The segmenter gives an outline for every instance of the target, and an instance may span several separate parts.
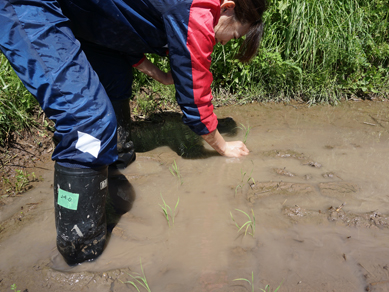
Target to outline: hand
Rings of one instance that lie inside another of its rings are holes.
[[[212,132],[208,134],[204,135],[202,135],[202,138],[214,149],[220,154],[227,157],[239,157],[244,156],[249,154],[249,151],[246,146],[243,142],[239,141],[226,142],[217,129]]]
[[[224,152],[223,155],[227,157],[240,157],[245,156],[249,154],[249,151],[245,144],[241,141],[234,141],[230,142],[226,142],[226,147]]]

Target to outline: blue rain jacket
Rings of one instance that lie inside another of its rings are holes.
[[[79,1],[65,0],[59,0],[63,12],[71,20],[73,32],[77,38],[107,48],[124,53],[131,64],[136,65],[141,61],[145,53],[153,53],[163,56],[169,51],[169,58],[176,89],[176,97],[184,115],[183,121],[196,133],[200,135],[209,133],[217,128],[217,119],[213,112],[211,89],[212,75],[209,71],[211,63],[211,54],[215,44],[214,29],[220,17],[220,0],[129,0],[125,1],[115,0],[98,1],[88,0]]]
[[[128,64],[136,66],[143,58],[143,53],[154,53],[164,56],[168,48],[170,62],[175,83],[177,100],[184,114],[183,121],[197,134],[206,134],[216,129],[217,119],[213,112],[211,89],[212,76],[209,71],[211,60],[210,56],[215,45],[214,30],[220,15],[220,0],[160,0],[140,0],[126,1],[112,0],[98,1],[86,0],[80,1],[56,0],[0,0],[0,48],[9,61],[26,87],[37,99],[48,117],[56,122],[55,138],[59,143],[53,154],[53,160],[75,167],[90,167],[111,164],[117,159],[116,142],[116,118],[106,91],[84,52],[80,43],[86,43],[104,48],[126,59]],[[115,67],[107,65],[107,74],[115,74]],[[122,86],[128,93],[128,83]]]

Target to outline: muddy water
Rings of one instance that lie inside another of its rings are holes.
[[[141,273],[140,259],[151,291],[251,291],[251,286],[246,281],[233,281],[239,278],[253,279],[255,292],[269,284],[272,292],[281,284],[280,291],[389,291],[389,166],[388,161],[389,131],[389,102],[353,102],[334,107],[320,106],[308,108],[303,105],[255,104],[222,108],[215,111],[221,120],[221,131],[227,140],[245,139],[244,127],[250,127],[246,143],[251,152],[248,157],[238,159],[224,158],[216,155],[180,123],[176,116],[162,117],[159,122],[135,124],[134,137],[137,147],[137,161],[121,173],[131,182],[134,198],[131,210],[120,218],[115,226],[104,254],[94,262],[68,268],[55,248],[55,233],[52,200],[52,172],[48,171],[40,185],[0,211],[3,230],[0,234],[0,291],[10,291],[10,285],[14,283],[23,291],[137,291],[131,285],[122,283],[131,279],[130,274]],[[161,210],[162,199],[173,209],[179,199],[175,217],[170,227]],[[239,210],[246,212],[252,218],[255,214],[255,233],[250,226],[239,231],[235,222],[240,226],[250,219]],[[174,161],[180,176],[172,176]]]

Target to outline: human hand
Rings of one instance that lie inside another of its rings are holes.
[[[240,157],[245,156],[249,154],[249,151],[245,144],[241,141],[233,141],[229,142],[226,142],[226,146],[223,154],[221,155],[228,157]]]

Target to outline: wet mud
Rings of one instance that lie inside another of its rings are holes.
[[[137,283],[133,277],[143,277],[152,291],[196,291],[213,292],[252,291],[252,287],[243,278],[253,282],[257,292],[269,285],[272,292],[281,284],[280,291],[389,291],[389,201],[388,190],[389,102],[351,102],[336,107],[274,104],[254,104],[219,108],[216,112],[220,120],[221,131],[227,140],[247,139],[246,143],[251,152],[249,156],[238,159],[220,157],[183,126],[178,115],[159,116],[159,120],[135,123],[133,131],[138,160],[111,180],[110,192],[115,192],[115,186],[124,181],[132,191],[131,202],[123,202],[130,211],[120,216],[110,216],[111,232],[104,254],[95,261],[69,268],[56,250],[53,197],[53,162],[46,163],[41,181],[32,189],[0,208],[0,291],[10,291],[13,283],[22,291],[100,291],[105,292],[137,291],[130,281]],[[163,214],[161,206],[170,206],[169,217]],[[138,282],[139,291],[146,291]]]

